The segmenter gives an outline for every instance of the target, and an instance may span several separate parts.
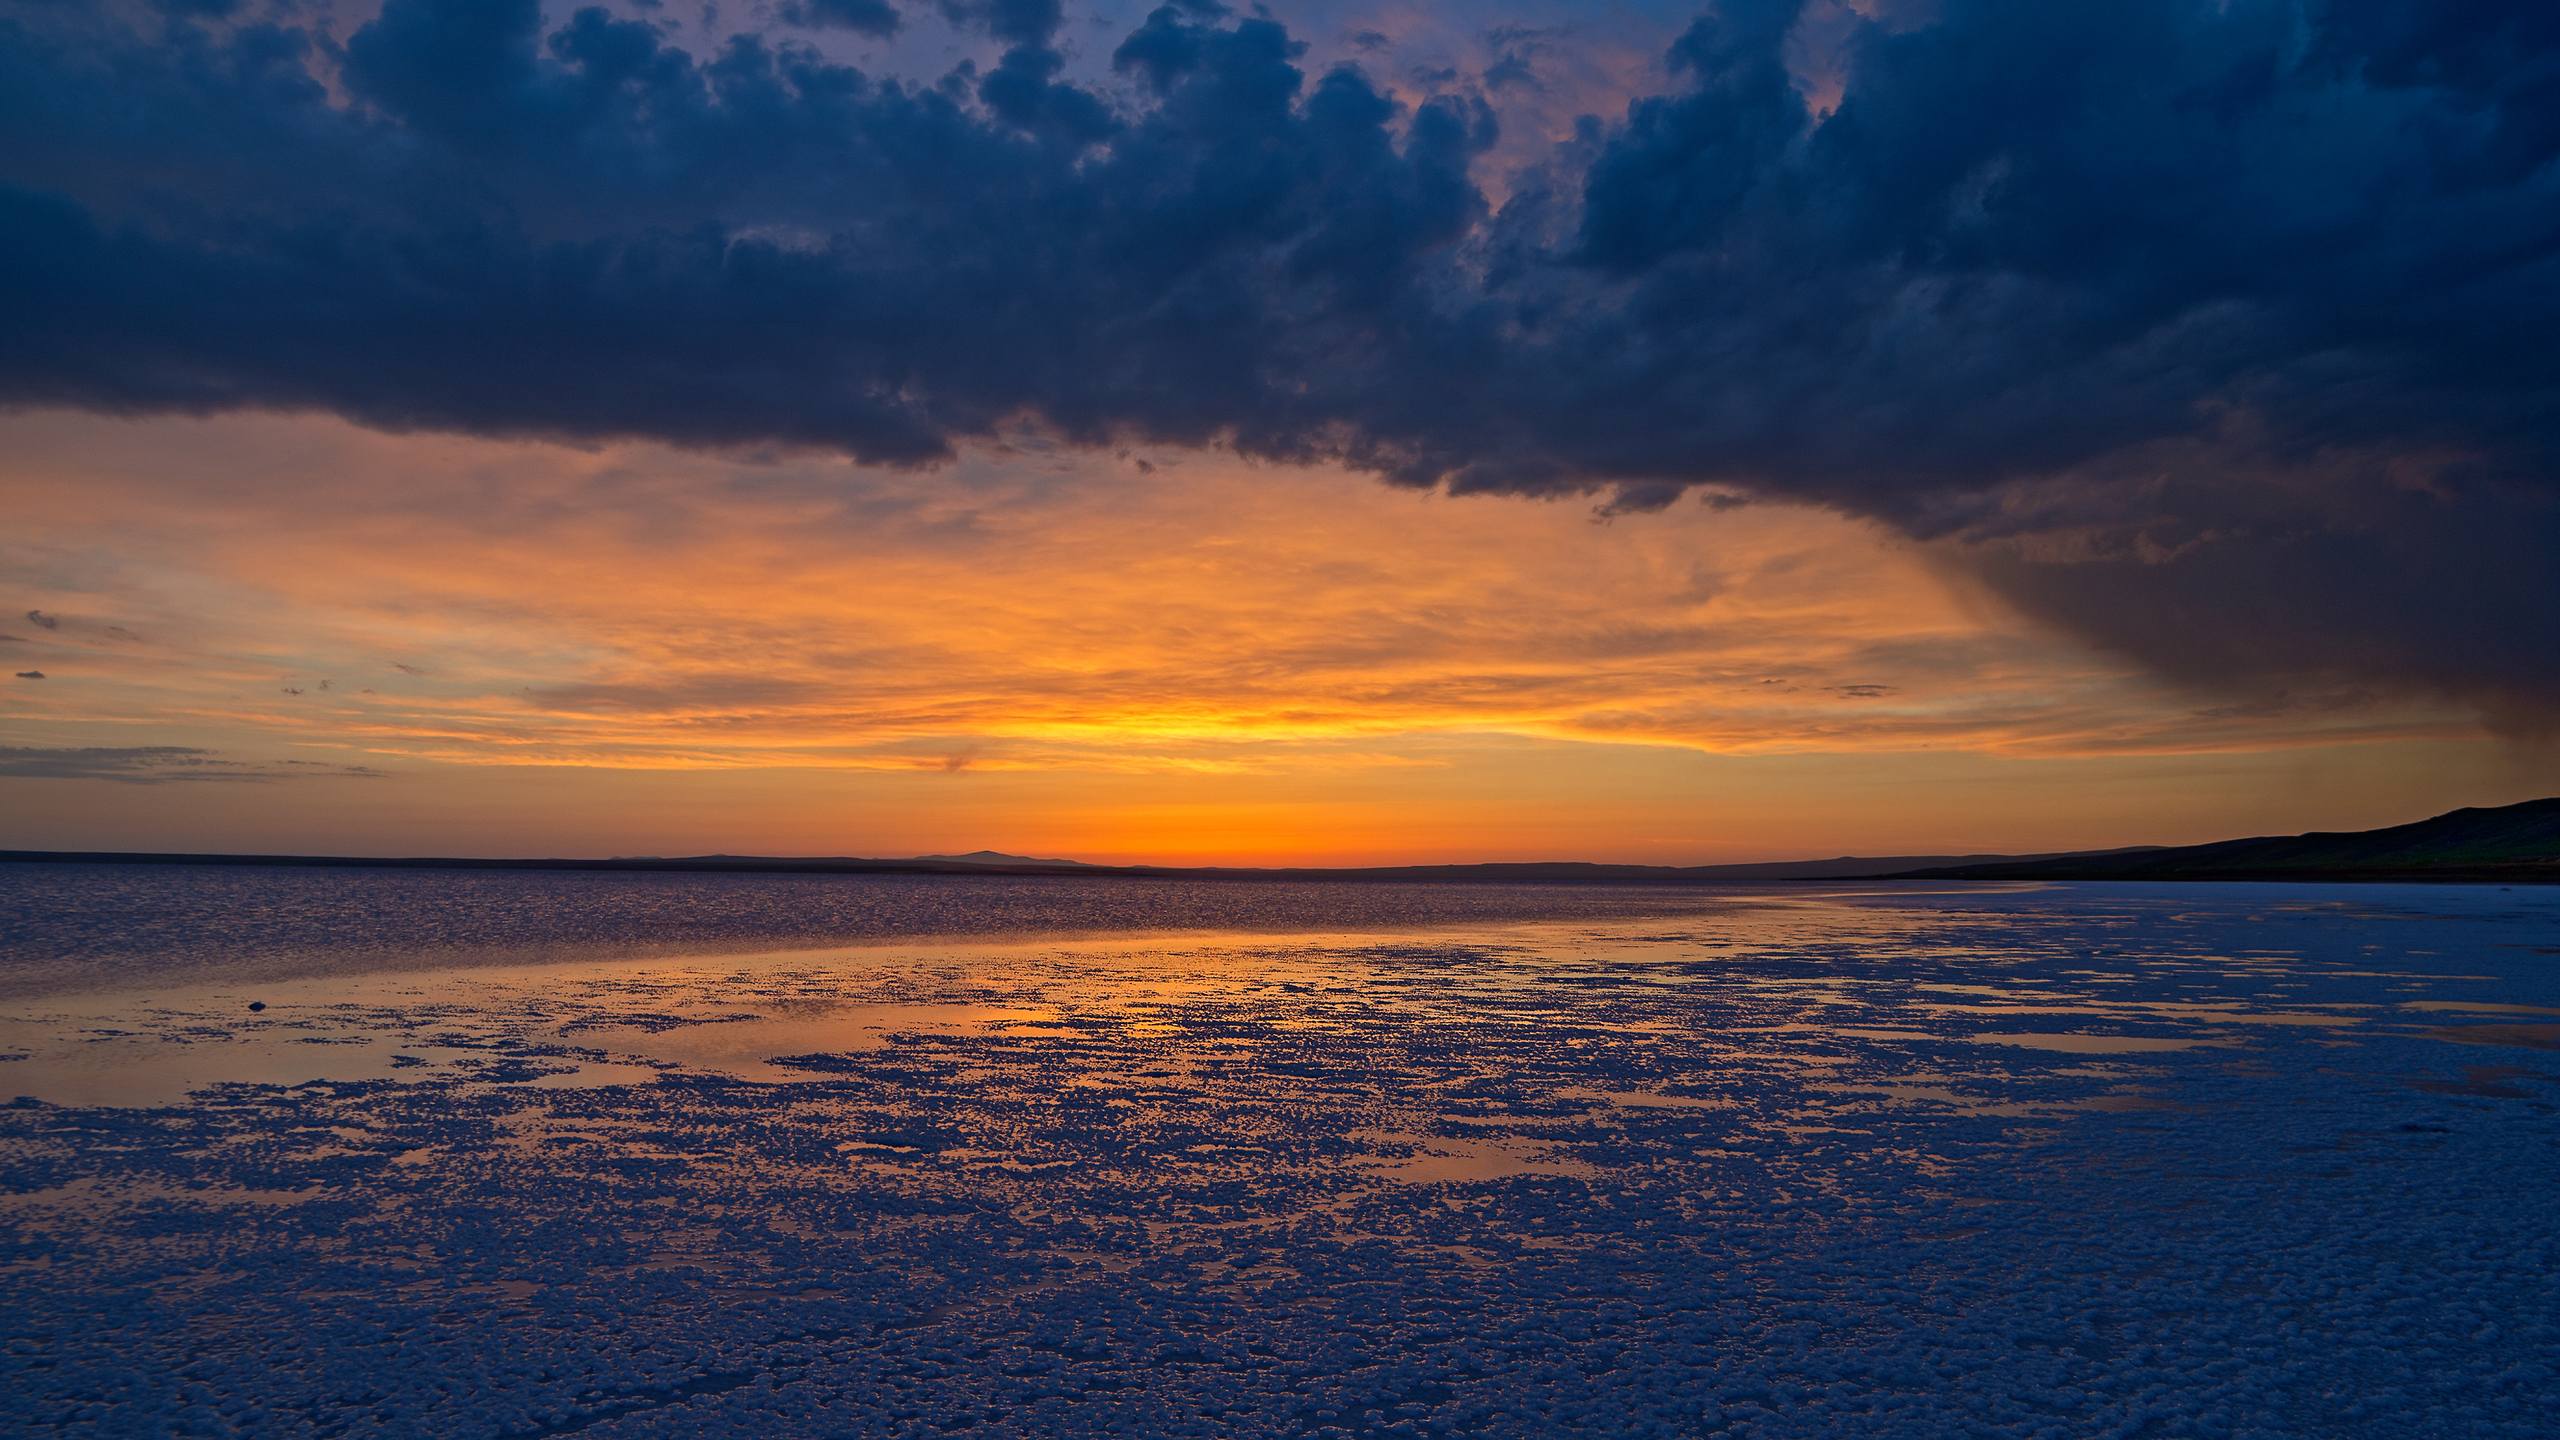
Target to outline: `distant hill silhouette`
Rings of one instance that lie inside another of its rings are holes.
[[[2376,830],[2249,838],[2189,846],[1916,868],[1896,878],[2000,880],[2007,879],[2168,880],[2413,880],[2560,883],[2560,796],[2500,807],[2459,809],[2426,820]]]
[[[1592,885],[1669,885],[1877,879],[1966,880],[2410,880],[2560,883],[2560,797],[2495,808],[2467,809],[2388,829],[2245,839],[2182,847],[2155,847],[2033,855],[1889,856],[1694,866],[1670,866],[1569,862],[1519,862],[1373,867],[1197,867],[1095,864],[1018,856],[990,850],[903,858],[732,856],[577,858],[419,858],[99,852],[0,851],[0,861],[51,863],[317,866],[404,868],[833,874],[978,875],[1294,881]]]
[[[1084,862],[1071,860],[1027,857],[986,849],[961,854],[935,854],[912,857],[916,863],[929,864],[1066,867],[1078,869],[1089,868]]]

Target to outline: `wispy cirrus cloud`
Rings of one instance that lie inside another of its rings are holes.
[[[271,783],[301,779],[378,777],[382,772],[373,767],[289,759],[265,762],[234,761],[199,747],[159,745],[118,747],[0,747],[0,779],[98,780],[129,784],[214,783]]]
[[[661,449],[396,440],[321,421],[168,422],[116,431],[68,416],[19,430],[24,460],[52,478],[22,523],[66,553],[118,544],[156,558],[147,573],[87,581],[93,603],[144,631],[193,630],[185,652],[94,640],[76,652],[83,678],[37,712],[229,726],[441,764],[1000,774],[1225,774],[1419,764],[1416,737],[1495,736],[1658,746],[1721,755],[1959,750],[1990,754],[2210,753],[2469,732],[2459,715],[2371,695],[2334,709],[2308,688],[2271,707],[2229,708],[2162,687],[1975,600],[1882,529],[1804,507],[1688,507],[1635,522],[1597,523],[1569,508],[1458,503],[1313,471],[1276,485],[1268,471],[1196,458],[1159,467],[1076,455],[991,457],[935,479],[806,463],[738,464]],[[401,474],[398,487],[345,488],[346,473]],[[178,453],[201,457],[184,483],[163,480]]]

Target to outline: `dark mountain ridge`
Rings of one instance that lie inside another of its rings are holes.
[[[2417,822],[2374,830],[2257,837],[2187,846],[1914,868],[1894,878],[1988,880],[2220,880],[2469,881],[2511,883],[2560,883],[2560,796],[2504,806],[2460,809]]]

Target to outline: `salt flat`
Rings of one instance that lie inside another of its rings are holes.
[[[1,1416],[25,1435],[1600,1435],[2547,1436],[2559,1354],[2560,892],[2487,888],[2073,885],[1997,888],[1800,887],[1560,900],[1371,896],[1330,926],[1285,914],[1209,929],[1223,900],[1192,898],[1176,932],[756,946],[753,924],[690,956],[607,932],[552,959],[437,968],[436,951],[281,965],[179,935],[165,984],[107,916],[24,926],[8,952],[48,986],[1,1003],[0,1215]]]

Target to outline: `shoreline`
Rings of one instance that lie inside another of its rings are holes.
[[[1854,860],[1753,863],[1688,867],[1624,865],[1595,862],[1497,862],[1382,867],[1248,867],[979,862],[845,857],[394,857],[157,852],[0,850],[0,865],[396,870],[718,875],[899,876],[976,878],[1148,880],[1282,883],[1448,885],[1535,887],[1705,889],[1742,885],[2084,883],[2140,883],[2560,885],[2560,862],[2299,868],[2274,867],[2142,873],[2132,865],[2041,863],[2032,859],[1970,864],[1914,864],[1915,856],[1869,861],[1890,869],[1835,869]]]

